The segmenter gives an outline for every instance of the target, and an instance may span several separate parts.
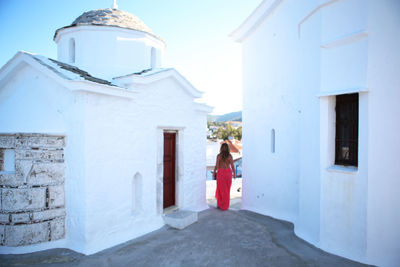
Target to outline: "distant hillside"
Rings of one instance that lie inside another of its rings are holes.
[[[236,111],[238,112],[234,112],[221,115],[208,115],[207,119],[211,122],[218,122],[235,121],[242,121],[242,111]]]

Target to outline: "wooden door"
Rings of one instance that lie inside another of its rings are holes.
[[[175,173],[176,139],[176,133],[170,133],[164,132],[164,154],[163,163],[164,167],[163,174],[163,208],[166,208],[175,205]]]

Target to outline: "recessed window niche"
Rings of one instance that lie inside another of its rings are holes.
[[[69,41],[69,63],[75,63],[75,49],[76,51],[75,43],[75,39],[73,38],[72,37]]]
[[[271,153],[275,153],[275,129],[271,129]]]
[[[151,69],[154,69],[156,66],[156,50],[153,46],[151,49]]]
[[[9,172],[14,172],[15,170],[15,151],[12,149],[0,149],[0,171]]]

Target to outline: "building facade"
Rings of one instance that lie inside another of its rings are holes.
[[[174,69],[162,68],[161,60],[166,44],[133,14],[114,8],[89,11],[80,16],[70,25],[57,30],[54,39],[58,46],[58,59],[54,60],[26,52],[18,52],[0,71],[0,170],[1,200],[0,223],[0,253],[23,253],[58,247],[71,249],[86,254],[91,254],[155,230],[164,225],[163,216],[164,209],[172,206],[195,211],[206,209],[206,138],[204,130],[206,126],[206,114],[212,111],[209,106],[195,102],[202,94]]]
[[[243,208],[293,222],[295,226],[295,234],[326,251],[358,261],[383,266],[396,266],[400,261],[400,193],[400,167],[397,163],[397,153],[400,149],[397,133],[400,129],[397,117],[400,113],[398,102],[400,78],[396,71],[400,69],[400,5],[398,1],[328,0],[303,1],[265,0],[231,36],[242,44],[243,62],[243,154]]]

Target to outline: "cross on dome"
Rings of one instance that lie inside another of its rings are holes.
[[[113,0],[112,10],[113,9],[118,9],[118,4],[117,6],[116,0]]]

